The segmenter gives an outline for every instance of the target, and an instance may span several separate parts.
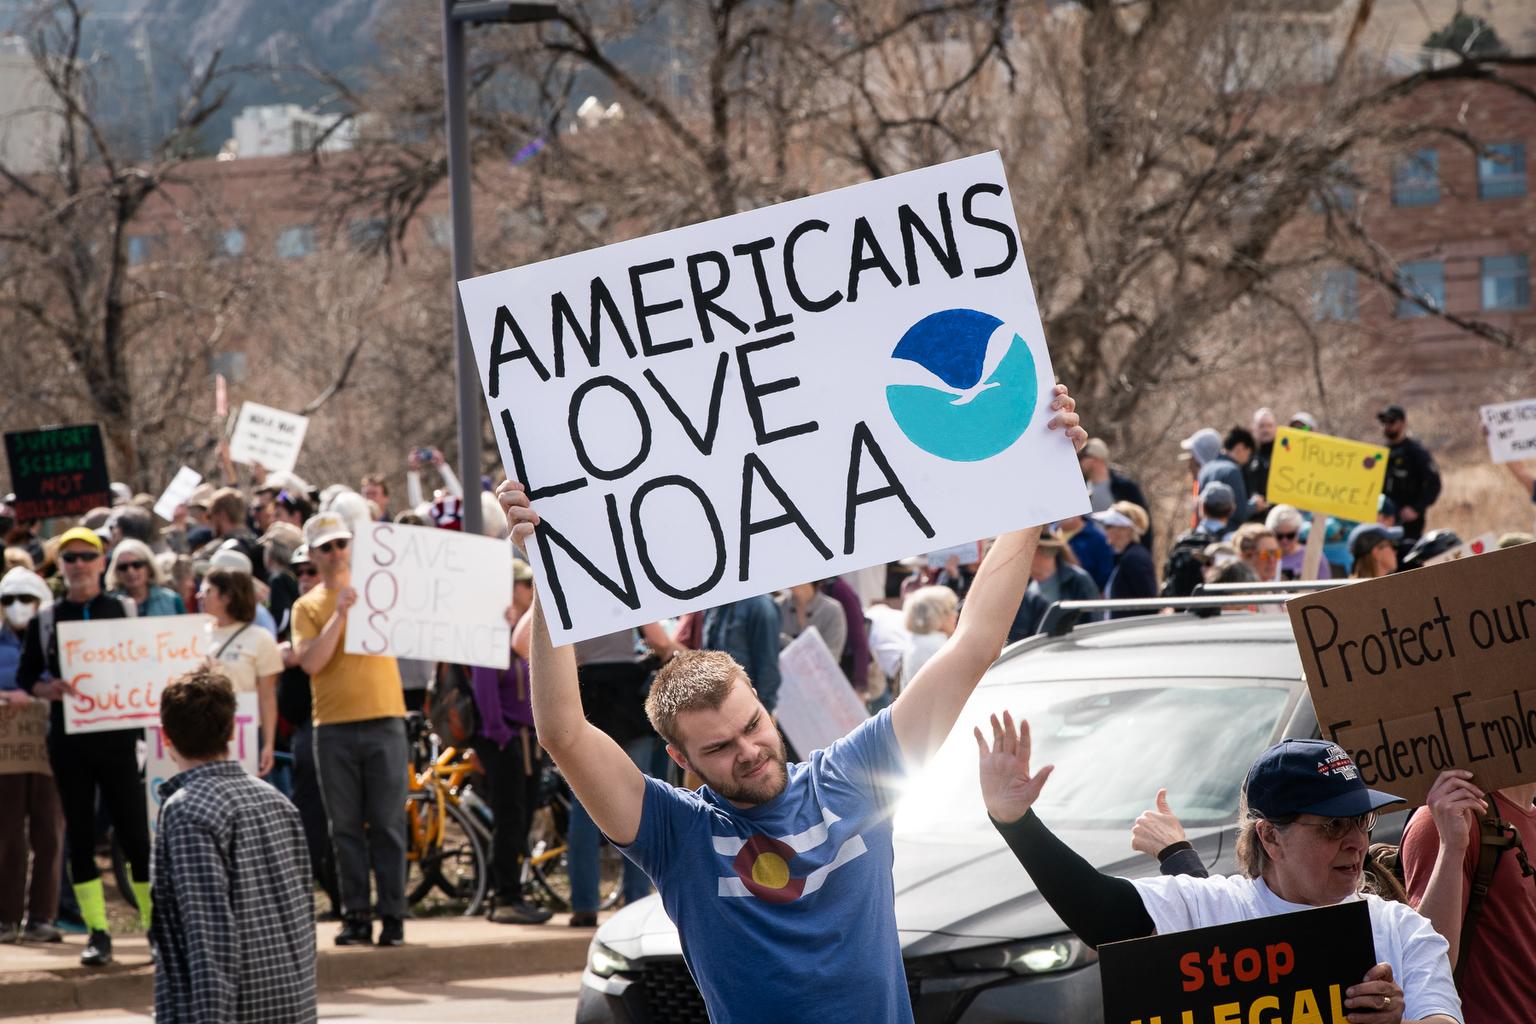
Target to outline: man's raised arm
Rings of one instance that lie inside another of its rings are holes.
[[[530,668],[532,704],[538,741],[550,754],[574,792],[600,829],[614,842],[624,846],[634,841],[639,831],[645,786],[644,777],[617,743],[587,720],[583,711],[573,646],[554,648],[537,593],[533,607]],[[506,480],[497,489],[497,497],[507,516],[514,540],[525,549],[539,518],[531,508],[522,484]]]
[[[1040,528],[1033,527],[999,536],[984,559],[967,594],[956,632],[926,664],[894,703],[891,713],[893,728],[905,759],[914,767],[933,753],[952,729],[962,708],[985,672],[1000,653],[1028,585],[1030,570]],[[1065,431],[1079,452],[1087,439],[1066,386],[1057,384],[1052,408],[1058,411],[1048,426]]]

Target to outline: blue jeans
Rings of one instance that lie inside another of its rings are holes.
[[[598,911],[600,902],[599,853],[602,840],[599,829],[573,794],[569,816],[567,861],[572,893],[572,910],[578,913]],[[626,905],[644,897],[651,891],[650,881],[645,872],[627,858],[623,858],[623,898]],[[652,735],[629,741],[624,750],[641,771],[648,772],[656,740]]]

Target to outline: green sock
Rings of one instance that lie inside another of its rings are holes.
[[[151,923],[152,913],[151,883],[131,880],[130,884],[136,897],[142,926],[148,931]]]
[[[80,909],[82,920],[91,931],[108,931],[108,924],[106,915],[103,882],[98,878],[86,882],[73,884],[73,890]]]

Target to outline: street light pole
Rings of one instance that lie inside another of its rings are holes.
[[[443,0],[443,56],[447,152],[453,244],[452,251],[455,363],[458,418],[459,474],[465,492],[462,512],[464,532],[481,534],[483,522],[480,500],[481,388],[457,283],[474,275],[464,24],[522,23],[551,19],[559,14],[555,5],[542,3],[514,3],[501,0]]]

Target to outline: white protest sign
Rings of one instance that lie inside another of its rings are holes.
[[[1499,534],[1490,532],[1478,536],[1456,547],[1425,561],[1424,565],[1429,566],[1457,560],[1467,557],[1481,554],[1498,549]]]
[[[802,758],[808,757],[811,751],[824,748],[856,727],[868,717],[865,707],[842,672],[816,627],[810,626],[781,651],[779,659],[781,681],[775,714],[781,727]]]
[[[382,523],[364,524],[353,537],[352,582],[359,596],[348,614],[344,651],[354,654],[379,655],[504,669],[510,665],[510,630],[504,614],[512,602],[512,550],[506,541],[449,530]]]
[[[61,675],[77,689],[77,695],[64,698],[65,731],[70,734],[144,727],[158,722],[159,697],[165,686],[187,671],[203,666],[207,662],[206,614],[69,622],[56,625]]]
[[[1086,513],[1091,507],[1071,443],[1048,427],[1054,379],[1000,158],[991,153],[462,282],[459,290],[507,475],[523,482],[542,521],[531,547],[555,643],[562,644],[1017,528]]]
[[[1536,399],[1519,401],[1481,406],[1480,413],[1486,431],[1491,460],[1497,464],[1536,457]]]
[[[270,471],[292,472],[296,465],[308,423],[307,417],[247,401],[242,404],[229,445],[231,460],[247,465],[258,464]]]
[[[236,704],[235,733],[229,747],[229,759],[238,762],[250,775],[258,775],[261,741],[258,695],[253,692],[236,692]],[[145,780],[151,841],[155,838],[161,801],[159,787],[179,771],[167,748],[158,722],[146,727]]]
[[[153,507],[154,514],[167,521],[173,520],[177,509],[187,501],[201,482],[201,475],[188,467],[182,466]]]
[[[927,564],[929,568],[941,569],[946,566],[951,557],[958,558],[960,566],[979,564],[983,554],[982,549],[983,545],[981,540],[937,550],[927,553]]]

